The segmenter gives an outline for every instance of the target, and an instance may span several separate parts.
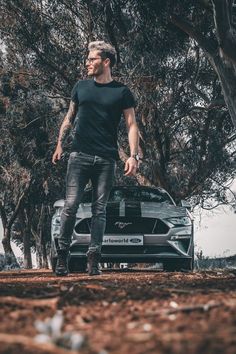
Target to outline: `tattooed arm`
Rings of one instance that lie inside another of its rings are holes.
[[[76,115],[77,111],[77,107],[75,102],[71,101],[70,104],[69,109],[66,115],[60,128],[58,140],[56,149],[53,155],[52,160],[53,164],[56,164],[56,161],[60,159],[63,151],[62,146],[63,137],[64,137],[67,130],[72,128],[72,125]]]

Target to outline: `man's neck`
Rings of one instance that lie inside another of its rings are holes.
[[[99,76],[94,77],[94,80],[98,83],[105,84],[109,83],[113,81],[111,74],[110,73],[106,75],[104,74],[103,74]]]

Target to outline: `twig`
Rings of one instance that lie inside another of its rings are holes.
[[[69,101],[70,99],[70,97],[66,96],[59,95],[57,96],[44,94],[44,96],[49,98],[56,99],[64,99]]]
[[[50,293],[37,295],[37,299],[44,299],[45,301],[45,298],[49,299],[54,298],[61,295],[60,294],[57,290],[57,292]]]
[[[55,310],[57,308],[57,304],[59,300],[59,297],[43,299],[37,299],[19,298],[11,296],[7,296],[5,297],[0,297],[0,305],[5,305],[16,306],[22,308],[38,308],[36,307],[45,308],[51,308]]]
[[[194,293],[196,291],[195,289],[193,290],[177,289],[171,288],[161,288],[162,291],[167,291],[173,293],[177,293],[190,294]]]
[[[204,312],[208,311],[213,308],[218,307],[224,305],[221,303],[209,303],[205,304],[195,305],[184,306],[180,306],[173,308],[167,308],[154,311],[147,311],[146,314],[151,316],[162,315],[166,315],[175,314],[181,312],[185,313],[189,313],[193,311],[200,311]]]
[[[208,311],[213,308],[218,307],[222,305],[222,303],[216,303],[210,304],[212,303],[209,303],[200,305],[186,306],[182,306],[177,308],[173,308],[171,309],[165,310],[165,314],[170,315],[168,314],[172,314],[180,312],[188,313],[194,311],[199,311],[199,310],[204,312]]]
[[[38,352],[36,353],[61,354],[77,354],[81,353],[80,351],[76,351],[68,350],[64,348],[61,348],[53,344],[47,343],[38,343],[32,339],[26,336],[16,334],[12,334],[0,333],[0,340],[1,346],[2,348],[3,344],[7,344],[7,347],[9,351],[9,346],[15,346],[15,348],[20,345],[23,346],[22,352],[26,352],[25,351],[24,349],[28,348],[27,353],[29,349],[36,351]]]
[[[35,118],[35,119],[31,121],[27,124],[20,128],[20,129],[24,129],[28,127],[30,125],[36,121],[41,119],[41,117],[39,117]]]

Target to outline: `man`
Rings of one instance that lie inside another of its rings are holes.
[[[56,276],[68,275],[67,263],[70,243],[78,207],[81,201],[86,184],[91,180],[93,189],[92,204],[91,239],[87,254],[88,262],[88,271],[90,275],[100,275],[98,266],[106,220],[106,207],[109,195],[114,179],[116,162],[119,158],[117,144],[117,129],[122,113],[126,121],[130,150],[130,155],[125,164],[125,176],[135,175],[138,163],[138,130],[135,118],[134,109],[135,104],[133,96],[126,86],[112,79],[111,70],[116,60],[116,53],[113,47],[103,41],[96,41],[89,44],[89,52],[86,64],[88,73],[93,79],[78,81],[74,87],[69,108],[60,129],[57,146],[52,159],[53,164],[60,159],[63,151],[62,146],[62,139],[66,130],[72,127],[76,114],[78,117],[75,128],[75,135],[72,145],[72,150],[68,163],[66,181],[66,198],[61,217],[61,227],[59,239],[58,259],[56,267]]]

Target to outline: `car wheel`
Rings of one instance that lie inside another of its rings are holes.
[[[173,259],[163,263],[163,270],[166,271],[170,272],[179,271],[192,271],[193,269],[193,258],[185,260],[173,260]]]
[[[69,270],[69,272],[86,272],[87,266],[87,261],[86,259],[72,258],[74,257],[70,258],[68,266]]]

